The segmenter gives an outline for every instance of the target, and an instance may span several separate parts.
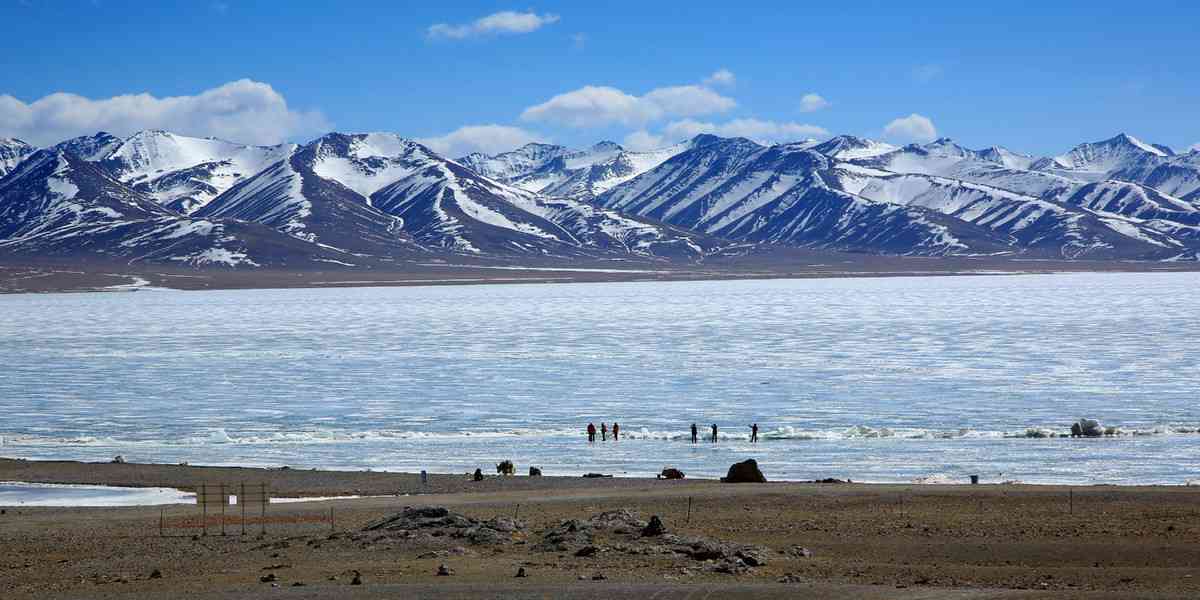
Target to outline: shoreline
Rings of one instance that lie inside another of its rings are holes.
[[[443,493],[447,491],[488,493],[503,489],[536,489],[540,486],[589,489],[633,486],[662,481],[650,475],[614,473],[606,478],[586,478],[581,475],[549,475],[532,477],[522,474],[502,476],[487,472],[482,482],[471,481],[471,473],[427,473],[429,485],[421,485],[419,472],[346,470],[311,468],[188,464],[88,462],[75,460],[47,460],[0,457],[0,483],[97,486],[139,488],[171,488],[192,493],[202,483],[212,483],[221,478],[236,482],[268,480],[279,497],[296,498],[316,497],[335,500],[347,497],[374,498]],[[781,479],[768,477],[768,486],[813,485],[877,489],[1020,489],[1054,491],[1073,489],[1127,491],[1200,489],[1194,482],[1121,484],[1103,483],[1046,483],[1019,481],[984,481],[974,484],[930,477],[925,481],[867,481],[852,478],[827,480]],[[722,485],[718,477],[688,477],[680,483],[707,485]]]
[[[726,281],[751,280],[1041,275],[1079,273],[1200,273],[1200,263],[1073,261],[1046,259],[997,259],[993,257],[950,257],[938,258],[804,253],[800,259],[755,258],[743,260],[690,264],[583,262],[564,265],[531,261],[526,264],[489,264],[427,263],[399,265],[394,269],[319,271],[291,271],[269,270],[244,271],[142,267],[131,269],[129,265],[25,264],[0,262],[0,295],[105,292],[306,289],[329,289],[359,287],[422,287],[476,285]]]
[[[475,483],[460,475],[433,475],[417,495],[394,495],[420,486],[419,475],[125,464],[33,463],[0,459],[0,480],[24,468],[47,477],[72,469],[95,480],[179,485],[237,477],[270,478],[272,496],[287,490],[327,497],[319,491],[393,490],[385,496],[280,503],[248,517],[236,509],[203,512],[195,504],[107,507],[6,507],[0,515],[0,592],[6,599],[85,598],[311,598],[453,597],[458,598],[589,598],[636,593],[668,598],[704,597],[897,599],[908,600],[1075,598],[1090,600],[1174,600],[1200,595],[1200,489],[1154,486],[909,485],[785,483],[725,484],[711,480],[589,479],[578,477],[490,477]],[[753,566],[695,557],[662,548],[676,538],[650,539],[599,531],[559,549],[544,546],[555,528],[572,519],[587,521],[610,511],[624,511],[644,521],[658,515],[670,534],[726,547],[748,544],[762,550]],[[436,506],[478,521],[504,517],[519,528],[510,538],[476,541],[454,532],[429,534],[422,530],[374,531],[369,527],[403,511],[406,506]],[[442,564],[453,574],[436,575]],[[520,567],[528,577],[513,578]]]

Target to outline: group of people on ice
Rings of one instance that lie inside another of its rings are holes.
[[[593,423],[588,423],[586,430],[589,443],[594,443],[598,430],[602,441],[607,441],[610,430],[606,423],[601,422],[599,431]],[[710,426],[711,434],[706,439],[712,443],[716,443],[719,439],[719,434],[718,425],[714,423]],[[752,443],[758,443],[759,424],[755,423],[750,426],[751,431],[749,441]],[[691,426],[691,442],[694,444],[699,442],[699,432],[697,424],[693,423]],[[617,422],[613,422],[611,429],[612,439],[619,442],[620,431],[620,427]]]

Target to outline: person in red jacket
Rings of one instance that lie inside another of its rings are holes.
[[[594,443],[596,434],[596,428],[593,423],[589,423],[587,426],[588,443]]]

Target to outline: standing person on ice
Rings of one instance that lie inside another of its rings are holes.
[[[718,439],[718,427],[715,423],[711,425],[711,443],[717,443]]]
[[[607,441],[607,436],[608,428],[606,423],[602,422],[600,429],[602,438],[602,441]]]
[[[596,433],[596,429],[593,423],[589,423],[587,426],[588,443],[594,443]]]
[[[612,432],[614,441],[619,441],[619,424],[614,421],[612,428]]]
[[[754,423],[751,427],[751,432],[750,443],[758,443],[758,424]]]
[[[691,426],[691,442],[694,444],[698,443],[698,430],[697,426],[694,422]]]

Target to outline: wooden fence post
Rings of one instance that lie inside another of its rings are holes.
[[[207,536],[207,501],[206,484],[201,484],[201,494],[198,499],[202,506],[202,520],[203,536]]]

